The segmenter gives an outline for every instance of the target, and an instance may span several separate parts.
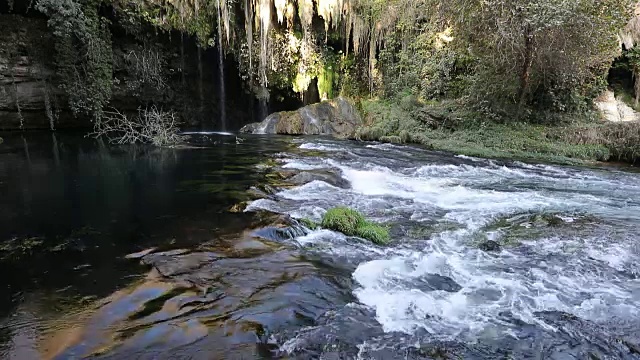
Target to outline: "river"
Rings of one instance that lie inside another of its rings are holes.
[[[640,359],[640,175],[631,168],[588,168],[481,159],[429,151],[417,147],[308,138],[246,136],[242,140],[225,134],[193,135],[191,148],[157,149],[141,146],[116,147],[74,134],[8,134],[0,148],[0,270],[0,357],[11,359],[51,358],[222,359],[273,358],[320,359]],[[309,230],[294,219],[308,218],[319,221],[326,209],[343,205],[357,209],[370,219],[389,225],[393,241],[389,246],[379,246],[324,229]]]

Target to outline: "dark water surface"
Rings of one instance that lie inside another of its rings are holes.
[[[590,169],[495,161],[440,154],[411,147],[343,142],[316,138],[250,137],[238,142],[234,136],[194,135],[192,149],[115,147],[75,134],[9,134],[0,150],[0,357],[20,359],[60,358],[156,359],[160,358],[227,359],[273,358],[372,359],[472,358],[485,359],[640,359],[640,175],[615,169]],[[390,227],[394,244],[382,247],[326,230],[308,230],[293,219],[306,217],[317,221],[328,208],[347,205]],[[501,244],[501,251],[485,252],[478,249],[489,240]],[[235,206],[256,198],[245,211]]]
[[[157,149],[139,146],[113,147],[78,134],[5,134],[0,150],[0,290],[0,353],[17,358],[30,358],[37,353],[41,332],[51,333],[49,327],[59,327],[58,318],[64,318],[67,311],[75,311],[97,299],[103,298],[146,275],[149,269],[123,257],[128,254],[152,247],[171,248],[191,247],[215,239],[224,233],[242,231],[247,225],[247,215],[228,213],[228,208],[239,201],[246,200],[246,189],[260,183],[264,175],[254,166],[287,147],[286,140],[253,139],[247,144],[236,146],[235,137],[213,136],[207,138],[198,137],[195,145],[206,144],[207,148],[187,149]]]

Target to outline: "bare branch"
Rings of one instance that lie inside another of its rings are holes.
[[[96,122],[96,126],[94,130],[90,135],[97,138],[106,137],[110,143],[120,144],[148,143],[158,146],[174,146],[185,142],[188,137],[180,134],[179,126],[180,122],[173,111],[166,112],[153,106],[150,108],[140,109],[137,118],[130,118],[125,114],[116,109],[109,111],[105,111],[103,117],[100,122]]]

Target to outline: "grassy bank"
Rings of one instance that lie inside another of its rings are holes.
[[[420,144],[436,150],[448,151],[471,156],[494,158],[506,158],[572,164],[599,161],[622,161],[633,163],[640,160],[640,123],[626,123],[618,124],[595,121],[566,122],[561,125],[540,125],[521,122],[504,123],[482,120],[482,115],[465,110],[453,103],[423,104],[409,98],[397,102],[378,100],[369,100],[361,102],[361,109],[365,117],[365,126],[359,130],[358,136],[360,140]]]

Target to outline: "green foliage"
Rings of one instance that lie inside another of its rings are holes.
[[[298,220],[303,226],[311,230],[316,230],[319,226],[316,222],[308,218],[303,218]]]
[[[640,124],[637,122],[623,122],[619,123],[591,124],[564,128],[559,131],[553,133],[553,138],[558,140],[567,142],[576,146],[597,146],[604,147],[608,153],[608,157],[604,160],[615,160],[636,163],[640,162]]]
[[[193,2],[182,0],[168,2],[108,0],[37,0],[37,9],[49,17],[49,25],[56,37],[56,61],[73,112],[99,119],[111,96],[113,72],[109,21],[97,12],[103,3],[114,7],[120,25],[129,33],[138,34],[142,24],[150,24],[165,31],[177,30],[197,37],[201,47],[217,44],[218,28],[225,24],[224,50],[226,55],[234,56],[247,87],[262,99],[270,97],[268,87],[286,89],[301,94],[317,79],[320,96],[331,98],[338,94],[355,97],[377,95],[386,101],[402,103],[399,111],[369,111],[383,116],[374,116],[360,134],[361,139],[380,139],[385,141],[430,143],[425,134],[429,131],[452,131],[455,116],[434,116],[434,110],[415,104],[421,101],[460,99],[466,108],[483,120],[557,123],[568,114],[587,114],[593,106],[591,102],[605,87],[608,66],[619,50],[617,35],[631,15],[634,0],[537,0],[353,0],[336,14],[316,13],[330,7],[322,1],[316,1],[315,19],[303,25],[300,16],[288,15],[276,22],[274,13],[268,19],[257,3],[233,0]],[[166,60],[157,53],[129,54],[126,66],[146,84],[157,89],[165,87],[160,70]],[[634,69],[640,63],[640,53],[631,50],[626,56]],[[153,67],[139,66],[140,59],[152,59]],[[413,99],[404,105],[408,94],[413,94]],[[341,42],[345,53],[336,50]],[[300,3],[293,1],[294,6],[301,10]]]
[[[608,0],[604,1],[584,0],[575,1],[543,0],[534,2],[523,0],[490,0],[482,1],[455,0],[447,2],[446,9],[452,19],[457,48],[469,49],[479,60],[468,95],[476,102],[483,102],[485,107],[519,115],[524,105],[536,109],[550,109],[556,112],[576,112],[583,111],[590,106],[589,101],[602,91],[608,67],[619,50],[617,34],[627,22],[635,3],[630,0]]]
[[[633,142],[640,143],[637,130],[633,131],[629,129],[608,132],[608,138],[619,140],[606,142],[602,139],[603,133],[596,132],[591,138],[579,138],[580,134],[586,135],[582,125],[546,126],[521,122],[501,124],[486,120],[482,114],[464,109],[463,105],[446,103],[413,105],[408,109],[391,101],[364,101],[362,107],[369,124],[358,130],[359,139],[390,142],[415,143],[439,150],[449,151],[465,155],[494,158],[513,158],[568,163],[616,158],[618,153],[627,158],[635,152]],[[635,148],[640,154],[640,149],[635,144]],[[611,146],[615,142],[618,146]]]
[[[323,58],[323,63],[319,70],[317,75],[318,83],[318,89],[321,99],[333,99],[335,95],[335,88],[338,77],[336,73],[338,65],[338,57],[329,50],[325,50]]]
[[[632,71],[635,69],[640,69],[640,48],[636,47],[633,48],[625,51],[623,55],[624,57],[627,61],[628,66],[628,70]]]
[[[123,19],[123,24],[128,31],[135,34],[140,31],[140,24],[150,24],[165,31],[178,30],[190,35],[194,35],[197,39],[201,46],[208,46],[213,41],[212,36],[214,30],[217,25],[217,1],[203,1],[199,2],[177,1],[168,2],[136,1],[111,0],[117,8]]]
[[[327,211],[322,220],[321,226],[328,229],[341,232],[348,236],[356,236],[373,242],[377,244],[382,245],[389,243],[390,239],[389,231],[386,227],[367,221],[363,215],[352,209],[344,207],[337,207]]]
[[[366,220],[364,216],[356,211],[345,207],[337,207],[327,211],[322,220],[321,226],[325,228],[341,232],[347,235],[352,236],[356,234],[356,230],[360,225],[365,223]]]
[[[111,95],[113,72],[113,64],[109,21],[98,14],[98,8],[101,2],[97,0],[80,1],[76,0],[41,0],[36,5],[37,9],[49,17],[48,24],[53,31],[56,39],[56,61],[63,88],[69,97],[69,104],[74,114],[91,116],[95,120],[99,121],[102,116],[104,107],[110,101]]]
[[[369,93],[366,76],[367,72],[367,66],[363,61],[352,54],[340,56],[338,67],[338,71],[339,75],[335,87],[338,89],[341,96],[356,98],[367,96]]]
[[[535,1],[519,0],[420,0],[416,1],[394,0],[385,2],[371,0],[359,2],[359,13],[370,26],[370,46],[375,46],[378,55],[374,59],[369,51],[369,84],[378,85],[378,89],[371,88],[372,93],[391,99],[409,91],[424,100],[462,98],[477,111],[500,121],[517,120],[555,122],[565,114],[584,114],[590,111],[593,99],[605,89],[607,69],[619,50],[618,35],[630,17],[635,2],[631,0],[580,1],[544,0]]]
[[[369,222],[364,223],[356,229],[356,236],[365,239],[369,240],[376,244],[380,245],[384,245],[390,243],[390,236],[389,232],[387,228],[383,226]]]

